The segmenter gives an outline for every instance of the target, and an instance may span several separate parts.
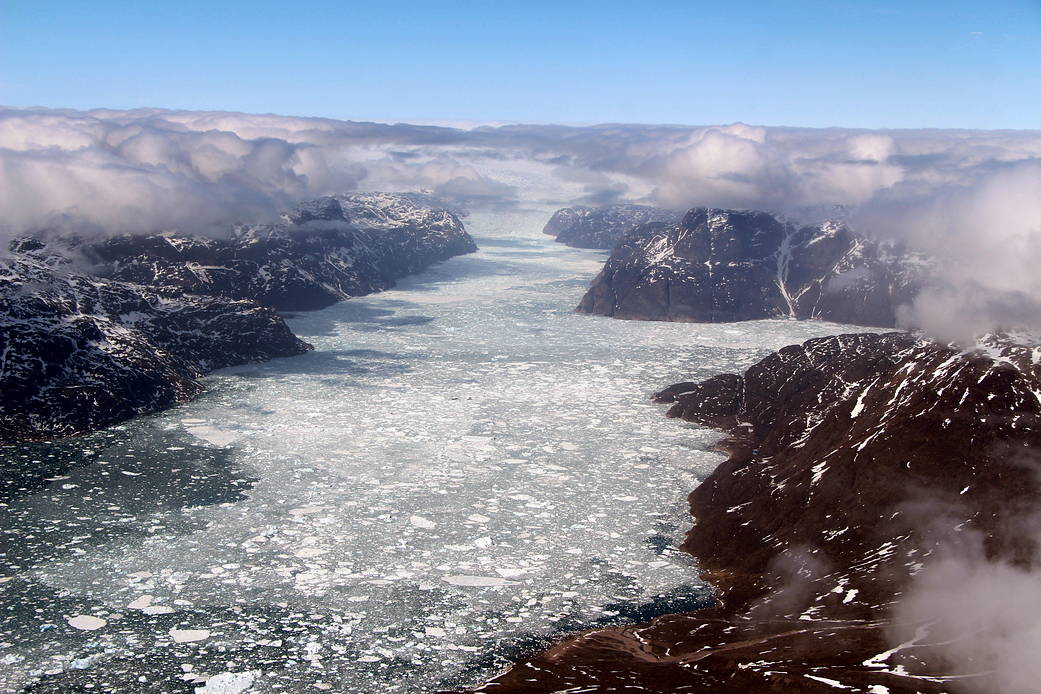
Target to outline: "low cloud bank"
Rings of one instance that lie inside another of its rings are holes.
[[[1019,504],[1010,503],[1002,510],[1003,522],[998,537],[970,527],[969,512],[956,502],[935,500],[909,512],[931,521],[922,523],[919,532],[932,548],[922,567],[895,605],[892,641],[908,655],[923,654],[952,675],[951,690],[973,694],[1031,694],[1037,691],[1041,675],[1041,661],[1037,657],[1041,642],[1041,516],[1032,504],[1024,507],[1021,498]],[[1027,473],[1028,480],[1016,480],[1037,492],[1041,484],[1038,454],[1030,451],[1017,455],[1017,461]]]
[[[1041,329],[1041,288],[1032,270],[1041,259],[1041,131],[873,131],[755,127],[741,124],[708,127],[613,125],[583,127],[515,125],[457,128],[212,112],[0,109],[0,236],[54,230],[103,233],[148,232],[171,227],[205,233],[235,221],[266,222],[299,199],[354,190],[427,190],[458,203],[500,206],[534,201],[557,204],[639,201],[680,209],[696,205],[766,209],[798,218],[822,216],[843,205],[856,229],[925,251],[938,258],[939,278],[903,315],[908,326],[921,326],[948,340],[982,330],[1014,325]]]
[[[897,185],[879,194],[854,217],[854,224],[924,251],[936,259],[940,270],[935,279],[903,313],[905,325],[922,327],[938,337],[950,340],[965,339],[986,330],[1023,326],[1037,330],[1041,323],[1041,281],[1037,269],[1041,256],[1041,159],[1029,158],[1020,161],[1006,162],[991,161],[980,165],[962,180],[946,182],[933,186]]]
[[[1041,572],[1004,562],[988,560],[982,550],[982,541],[977,538],[949,548],[918,577],[909,594],[898,607],[898,618],[908,624],[928,625],[927,638],[916,639],[904,632],[894,642],[906,643],[942,658],[949,671],[959,678],[953,684],[957,691],[973,694],[1000,692],[1007,694],[1031,694],[1036,692],[1041,675],[1041,661],[1037,656],[1041,641]]]

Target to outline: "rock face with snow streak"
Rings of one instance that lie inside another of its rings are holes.
[[[674,211],[644,205],[628,204],[616,204],[599,207],[588,207],[582,206],[563,208],[554,213],[545,226],[543,232],[555,237],[557,241],[576,248],[612,249],[626,233],[640,225],[651,222],[678,222],[681,215]]]
[[[285,215],[283,224],[239,227],[223,239],[175,233],[110,237],[99,240],[70,237],[17,239],[0,271],[0,382],[0,443],[45,439],[81,433],[187,401],[203,390],[197,378],[211,369],[303,353],[311,347],[295,337],[274,310],[317,309],[343,299],[388,288],[399,278],[476,247],[457,216],[424,195],[370,193],[328,197],[305,203]]]
[[[210,238],[177,233],[119,236],[81,246],[78,250],[106,277],[140,284],[237,299],[251,299],[280,310],[305,310],[321,308],[341,300],[392,287],[397,279],[423,270],[436,262],[476,250],[476,245],[457,216],[425,196],[412,194],[367,193],[328,197],[306,203],[284,216],[283,224],[237,227],[227,238]]]
[[[845,335],[816,339],[780,350],[741,374],[673,386],[655,397],[673,404],[668,415],[726,429],[730,458],[690,495],[695,523],[683,547],[696,557],[704,577],[716,586],[720,605],[709,610],[664,616],[649,623],[585,633],[566,640],[480,689],[501,693],[576,690],[671,692],[949,692],[949,676],[971,676],[977,691],[998,691],[988,683],[987,665],[970,658],[950,658],[941,615],[922,621],[908,620],[898,606],[917,576],[962,543],[980,539],[982,557],[1016,566],[1033,566],[1037,548],[1019,520],[1029,517],[1041,495],[1035,451],[1041,444],[1041,350],[995,339],[983,351],[963,352],[900,333]],[[968,653],[986,654],[976,643],[979,633],[960,633]]]
[[[311,347],[294,336],[276,312],[253,301],[187,295],[69,272],[52,258],[16,253],[0,264],[0,443],[38,440],[82,433],[189,400],[203,390],[196,378],[206,371],[230,365],[300,354]]]
[[[896,325],[898,307],[909,302],[917,292],[927,263],[915,255],[858,236],[841,222],[831,221],[799,228],[764,212],[693,208],[677,223],[653,223],[638,227],[623,238],[579,304],[579,312],[630,319],[706,322],[725,322],[775,317],[816,318],[855,324],[889,327]]]

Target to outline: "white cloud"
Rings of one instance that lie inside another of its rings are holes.
[[[466,129],[425,125],[367,123],[270,115],[145,109],[132,111],[0,110],[0,222],[10,234],[57,226],[113,232],[147,232],[172,226],[198,231],[236,221],[263,221],[300,198],[358,189],[427,190],[475,202],[504,204],[529,196],[561,204],[637,199],[681,209],[696,205],[757,208],[786,214],[803,208],[841,204],[857,207],[854,223],[861,231],[897,239],[941,257],[947,288],[940,283],[905,313],[907,320],[947,335],[995,322],[994,308],[1014,303],[1013,318],[1041,324],[1033,305],[1041,292],[1031,271],[1041,260],[1039,229],[1041,190],[1041,132],[911,131],[769,128],[739,124],[699,127],[616,125],[590,126],[468,124]],[[952,313],[972,318],[948,325]]]

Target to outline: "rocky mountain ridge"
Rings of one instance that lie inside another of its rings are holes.
[[[176,233],[89,238],[18,238],[0,264],[0,443],[39,440],[82,433],[190,400],[203,390],[198,376],[217,368],[303,353],[311,347],[294,336],[276,310],[318,309],[336,301],[389,288],[395,280],[453,256],[477,250],[457,215],[423,195],[371,193],[328,197],[305,203],[285,215],[283,224],[237,227],[224,239]]]
[[[625,234],[579,304],[579,312],[630,319],[706,322],[727,322],[775,317],[814,318],[861,325],[892,327],[898,323],[898,307],[911,301],[926,278],[929,262],[918,255],[859,236],[843,223],[835,220],[799,227],[764,212],[699,207],[691,209],[678,223],[646,223]]]
[[[82,433],[187,401],[204,389],[197,378],[205,372],[225,366],[305,353],[311,346],[296,338],[276,312],[255,302],[169,292],[75,273],[28,255],[17,254],[0,263],[0,382],[4,391],[0,403],[0,444],[45,439]]]
[[[973,561],[1027,568],[1036,565],[1039,547],[1030,529],[1040,491],[1035,450],[1041,442],[1041,349],[991,337],[980,349],[965,351],[900,333],[831,336],[784,348],[740,375],[721,375],[701,383],[680,383],[655,395],[657,401],[673,403],[668,415],[723,429],[728,435],[721,444],[731,455],[689,497],[695,522],[683,547],[696,557],[703,576],[717,588],[717,608],[661,617],[652,622],[579,634],[522,663],[477,691],[514,692],[592,691],[701,692],[860,692],[864,694],[1001,690],[983,626],[976,631],[945,628],[949,610],[927,613],[906,609],[905,596],[914,595],[917,581],[955,554],[979,542]]]
[[[670,210],[645,205],[629,204],[616,204],[598,207],[581,206],[562,208],[554,213],[543,229],[543,233],[554,236],[557,241],[576,248],[613,249],[624,235],[639,225],[654,222],[677,222],[681,217],[680,213]]]
[[[365,193],[327,197],[305,203],[284,216],[283,224],[238,226],[225,238],[200,237],[176,233],[120,236],[75,244],[74,252],[81,254],[100,276],[152,286],[176,288],[187,292],[253,300],[283,311],[320,309],[341,300],[391,288],[397,279],[420,271],[435,263],[477,249],[456,213],[434,205],[436,201],[417,194]]]

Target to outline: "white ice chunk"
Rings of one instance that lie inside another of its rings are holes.
[[[175,610],[169,606],[159,605],[151,605],[141,609],[144,614],[150,615],[169,614],[175,612]]]
[[[107,620],[98,617],[86,615],[77,615],[67,620],[69,625],[77,629],[91,631],[99,629],[107,625]]]
[[[143,595],[128,604],[127,607],[130,609],[142,610],[150,606],[154,599],[154,596],[148,595]]]
[[[324,511],[326,507],[321,505],[312,505],[291,509],[289,512],[290,515],[297,516],[312,515]]]
[[[505,578],[517,578],[527,573],[527,569],[513,568],[496,568],[495,571],[501,576]]]
[[[254,682],[257,673],[251,672],[241,672],[237,673],[225,672],[209,678],[203,687],[195,687],[196,694],[240,694],[250,689]]]
[[[223,447],[231,444],[241,437],[240,433],[233,431],[224,430],[210,426],[194,426],[188,428],[187,431],[197,438],[218,447]]]
[[[450,575],[443,578],[449,584],[461,586],[484,587],[510,585],[516,584],[501,577],[466,575]]]
[[[177,643],[195,642],[205,640],[210,637],[210,631],[202,629],[184,629],[170,628],[169,633],[170,637]]]

